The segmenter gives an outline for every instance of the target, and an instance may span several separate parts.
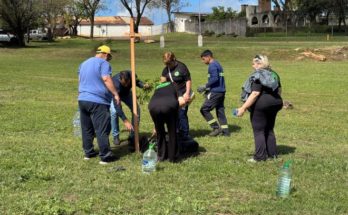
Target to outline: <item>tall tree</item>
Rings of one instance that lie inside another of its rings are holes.
[[[146,8],[153,0],[120,0],[121,3],[126,9],[129,13],[132,18],[133,18],[134,22],[134,32],[137,33],[139,32],[139,27],[141,19]],[[135,18],[134,16],[133,9],[133,5],[135,6],[136,16]]]
[[[103,9],[104,7],[104,6],[101,1],[102,0],[79,0],[82,1],[84,9],[89,20],[90,20],[91,24],[90,38],[93,39],[94,35],[94,21],[95,15],[97,11]]]
[[[49,41],[53,41],[54,33],[55,28],[56,30],[57,22],[58,20],[63,17],[64,13],[65,13],[65,9],[69,2],[69,0],[43,0],[41,1],[42,7],[42,16],[45,27],[48,29],[47,36]]]
[[[82,20],[83,19],[87,18],[87,15],[85,9],[84,11],[84,6],[82,2],[77,0],[71,0],[70,4],[66,7],[65,21],[70,30],[70,35],[75,36],[77,36],[77,30],[78,26]]]
[[[180,11],[183,7],[190,5],[189,4],[187,0],[153,0],[153,1],[150,6],[156,8],[160,8],[162,7],[166,12],[168,20],[169,26],[170,31],[173,32],[174,30],[174,24],[172,20],[172,12],[176,12]]]
[[[39,14],[37,6],[38,2],[37,0],[0,0],[0,16],[3,21],[14,33],[19,41],[18,45],[24,47],[25,45],[25,40],[24,36],[27,31],[36,20],[38,18]]]

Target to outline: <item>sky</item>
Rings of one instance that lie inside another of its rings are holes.
[[[183,12],[199,12],[199,7],[202,13],[209,13],[213,10],[210,9],[215,6],[223,6],[226,8],[231,7],[233,10],[240,11],[240,5],[243,4],[256,5],[258,0],[186,0],[190,4],[180,10]],[[129,16],[129,14],[121,4],[118,0],[103,0],[108,8],[97,13],[97,16]],[[167,22],[166,14],[164,10],[162,11],[157,9],[153,10],[145,9],[144,15],[153,21],[156,25]]]

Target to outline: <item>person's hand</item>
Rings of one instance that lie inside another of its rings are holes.
[[[179,106],[181,107],[185,106],[186,103],[184,98],[181,96],[178,98]]]
[[[241,107],[237,109],[237,115],[235,116],[239,117],[242,117],[246,110],[247,109],[245,109],[242,107]]]
[[[204,85],[202,85],[198,87],[197,90],[199,93],[203,93],[206,89],[206,86]]]
[[[128,131],[132,131],[133,129],[133,127],[131,123],[127,120],[125,120],[124,123],[125,126]]]
[[[120,98],[118,94],[117,94],[113,96],[115,97],[114,98],[116,102],[116,105],[119,105],[120,103]]]
[[[185,101],[185,102],[189,102],[191,98],[190,97],[190,96],[189,92],[186,92],[183,96],[183,97]]]

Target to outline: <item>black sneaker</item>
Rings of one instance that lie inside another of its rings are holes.
[[[222,132],[222,130],[220,129],[215,129],[207,135],[212,136],[217,136],[221,134]]]
[[[115,136],[113,142],[114,145],[120,145],[121,142],[120,141],[119,136]]]
[[[99,164],[104,165],[105,165],[112,162],[116,161],[118,158],[116,156],[112,155],[110,156],[106,157],[108,158],[101,159],[101,162],[100,160]]]
[[[94,152],[90,154],[84,156],[84,160],[90,160],[90,159],[95,157],[99,154],[96,152]]]

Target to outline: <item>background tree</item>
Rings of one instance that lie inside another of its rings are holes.
[[[66,25],[69,29],[70,35],[75,36],[77,36],[77,30],[78,26],[82,20],[83,19],[87,18],[87,14],[84,8],[83,2],[76,0],[72,0],[68,6],[67,4],[66,11],[64,17],[66,24]]]
[[[41,17],[43,20],[44,27],[48,28],[47,29],[47,33],[48,41],[53,41],[54,34],[54,30],[56,29],[57,22],[60,18],[64,17],[65,9],[68,4],[71,1],[67,0],[42,0],[41,3],[42,8],[42,12]]]
[[[207,16],[207,20],[223,20],[237,17],[238,15],[238,13],[230,8],[229,6],[226,11],[223,6],[219,6],[217,7],[213,7],[212,9],[213,13]]]
[[[153,0],[120,0],[121,3],[126,9],[129,13],[132,18],[133,18],[134,22],[134,32],[137,33],[139,32],[139,27],[141,19],[146,8]],[[133,8],[133,4],[135,7],[136,17],[134,17]]]
[[[172,12],[176,12],[180,11],[183,7],[185,7],[189,5],[188,1],[184,0],[153,0],[153,1],[150,6],[156,8],[160,8],[162,7],[166,12],[168,20],[170,33],[174,31],[174,24],[172,18]]]
[[[37,7],[38,3],[38,0],[0,0],[0,15],[3,22],[15,34],[18,39],[18,45],[24,47],[25,45],[25,39],[24,35],[31,26],[37,19],[39,15],[39,11]]]
[[[95,15],[98,10],[104,9],[105,5],[100,1],[102,0],[79,0],[82,4],[85,11],[85,13],[90,21],[91,25],[90,38],[93,39],[94,35],[94,21]]]

